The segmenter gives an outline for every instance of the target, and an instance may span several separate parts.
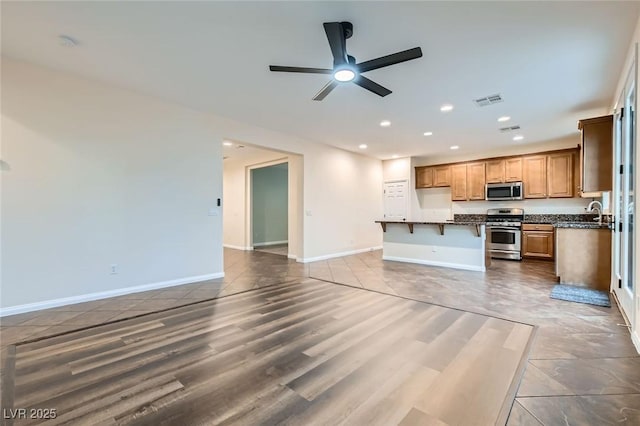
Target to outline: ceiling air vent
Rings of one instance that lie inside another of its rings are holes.
[[[521,129],[519,125],[513,125],[515,126],[504,127],[499,129],[501,133],[502,132],[509,132]]]
[[[472,100],[477,106],[482,107],[490,105],[504,101],[503,100],[500,94],[496,94],[492,95]]]

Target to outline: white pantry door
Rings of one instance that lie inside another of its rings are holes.
[[[388,220],[405,220],[407,216],[408,196],[408,181],[402,181],[384,182],[384,218]]]

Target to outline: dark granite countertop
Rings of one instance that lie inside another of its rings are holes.
[[[596,222],[559,222],[552,225],[556,228],[562,228],[583,229],[612,229],[611,224],[607,223],[599,224]]]
[[[428,225],[484,225],[486,222],[474,221],[409,221],[387,220],[376,220],[375,223],[389,223],[408,224],[412,224],[417,225],[415,224]]]
[[[593,220],[598,216],[591,214],[526,214],[523,223],[528,224],[549,224],[557,228],[588,229],[611,229],[611,224],[607,223],[599,224]],[[486,215],[478,214],[455,214],[453,223],[466,224],[477,224],[486,222]]]

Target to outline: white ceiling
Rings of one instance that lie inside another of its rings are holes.
[[[541,142],[576,134],[576,120],[608,111],[639,12],[639,2],[191,2],[2,2],[2,54],[122,86],[202,110],[354,151],[362,142],[370,146],[366,153],[382,159],[397,155],[443,155],[450,145],[460,145],[460,151],[475,152],[514,144],[511,134],[499,134],[498,116],[511,115],[510,125],[520,124],[526,143]],[[423,58],[367,73],[368,77],[394,91],[384,99],[352,84],[341,85],[320,103],[311,99],[327,81],[327,76],[268,72],[268,64],[331,68],[332,58],[321,23],[330,21],[352,21],[355,35],[347,41],[347,51],[361,61],[419,46],[423,49]],[[483,108],[476,107],[470,100],[497,93],[503,96],[504,102]],[[74,37],[81,43],[74,49],[60,46],[56,37],[62,33]],[[442,103],[452,103],[456,109],[445,115],[438,110]],[[391,128],[378,127],[381,119],[392,120]],[[435,133],[429,138],[422,135],[426,130]]]

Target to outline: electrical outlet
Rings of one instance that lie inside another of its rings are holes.
[[[110,269],[110,274],[118,274],[118,265],[116,264],[111,264]]]

